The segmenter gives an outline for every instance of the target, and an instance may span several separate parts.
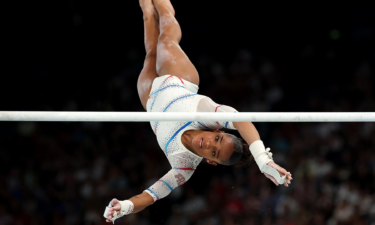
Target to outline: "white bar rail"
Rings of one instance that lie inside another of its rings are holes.
[[[150,113],[146,112],[71,112],[53,111],[49,112],[45,111],[0,111],[0,121],[67,121],[106,122],[137,122],[160,121],[231,121],[236,122],[240,121],[263,122],[375,122],[375,112],[358,112],[354,113],[346,112],[333,112],[329,113],[315,112],[300,112],[296,113],[286,112],[254,112],[250,113],[246,112],[238,113],[202,113],[170,112],[154,112]]]

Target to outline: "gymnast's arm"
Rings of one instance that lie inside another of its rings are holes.
[[[261,140],[258,132],[254,125],[250,122],[233,122],[233,125],[238,131],[242,137],[250,146],[250,151],[252,147],[255,148],[259,148],[261,145],[264,150],[264,146],[262,141]],[[272,160],[271,159],[265,164],[272,167],[278,171],[281,177],[282,176],[286,175],[286,182],[284,182],[284,186],[288,187],[288,185],[292,179],[291,175],[283,168],[278,165]],[[270,175],[271,174],[264,173],[266,177],[273,181],[274,184],[278,186],[279,185],[275,178]],[[253,142],[255,144],[252,146]]]
[[[266,153],[266,150],[258,132],[253,123],[249,122],[228,122],[205,122],[199,123],[204,127],[212,129],[219,129],[223,127],[231,129],[236,129],[240,134],[243,139],[249,144],[251,152],[259,168],[263,172],[262,168],[266,165],[270,166],[277,170],[281,176],[287,175],[287,179],[284,185],[288,187],[288,184],[292,178],[290,174],[286,170],[275,163],[270,156],[265,156],[271,153]],[[208,97],[201,100],[198,105],[197,112],[209,112],[226,113],[230,112],[237,113],[237,110],[229,106],[221,105],[217,104]],[[266,177],[273,181],[277,186],[279,185],[275,178],[268,173],[264,173]]]
[[[152,197],[153,203],[165,197],[171,193],[176,187],[180,186],[186,182],[191,177],[194,172],[195,169],[191,168],[188,169],[190,170],[184,170],[187,168],[176,168],[174,167],[166,174],[156,182],[150,187],[143,192],[146,193],[150,196]]]
[[[109,210],[108,217],[104,216],[107,218],[106,222],[112,222],[108,219],[112,219],[115,211],[119,214],[123,211],[123,215],[127,215],[132,213],[136,213],[141,211],[158,200],[165,197],[171,193],[176,187],[181,185],[185,183],[191,176],[195,170],[188,170],[186,171],[172,168],[169,172],[142,193],[133,197],[128,200],[122,201],[118,201],[117,199],[113,199],[110,204],[111,206]]]
[[[233,122],[233,125],[237,130],[240,134],[243,139],[250,145],[254,142],[258,140],[262,140],[260,138],[260,136],[257,130],[253,124],[252,122]]]
[[[132,213],[136,213],[141,211],[150,205],[153,204],[153,198],[148,194],[144,192],[140,194],[133,197],[129,199],[134,205],[134,209]]]

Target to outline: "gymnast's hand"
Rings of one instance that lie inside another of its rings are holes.
[[[286,175],[286,182],[285,180],[284,184],[287,188],[291,182],[292,178],[293,179],[290,173],[289,173],[283,168],[278,165],[273,161],[270,161],[267,165],[272,167],[278,171],[281,177],[285,175]],[[264,175],[268,178],[277,186],[279,185],[275,178],[269,174],[268,174],[264,172]]]
[[[118,200],[116,198],[114,199],[110,202],[111,207],[112,206],[108,215],[109,215],[109,218],[112,218],[113,216],[113,214],[116,210],[117,214],[120,214],[121,206]],[[106,222],[111,222],[111,221],[107,219]]]

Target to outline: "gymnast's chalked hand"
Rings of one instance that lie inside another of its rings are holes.
[[[284,184],[287,188],[291,182],[292,178],[293,179],[290,173],[286,171],[286,170],[275,163],[276,162],[270,161],[267,165],[272,167],[278,171],[281,177],[286,175],[286,182],[285,180]],[[269,174],[265,173],[263,174],[268,178],[277,186],[279,185],[275,178]]]
[[[110,210],[108,215],[110,219],[111,218],[113,217],[113,214],[116,210],[117,214],[120,214],[121,206],[118,200],[116,198],[112,200],[110,204],[112,206]],[[106,222],[112,222],[111,220],[107,219]]]

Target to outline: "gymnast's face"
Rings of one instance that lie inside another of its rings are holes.
[[[231,138],[226,134],[222,131],[218,130],[212,131],[214,132],[209,131],[205,131],[195,136],[192,141],[194,149],[200,156],[206,158],[208,163],[215,166],[219,163],[219,164],[223,162],[228,161],[234,150],[234,145]]]

